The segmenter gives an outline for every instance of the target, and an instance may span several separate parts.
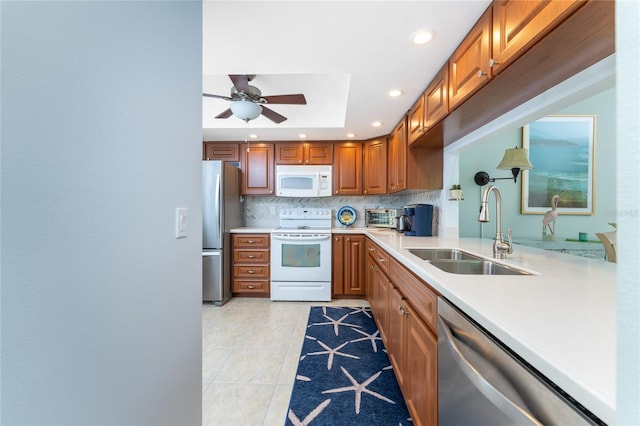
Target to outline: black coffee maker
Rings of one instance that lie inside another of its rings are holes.
[[[408,236],[432,236],[433,210],[433,205],[427,204],[414,204],[416,205],[405,206],[405,214],[409,223],[408,229],[404,229],[404,234]]]

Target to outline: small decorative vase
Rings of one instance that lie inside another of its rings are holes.
[[[450,190],[449,191],[449,197],[451,200],[455,200],[460,201],[463,197],[463,191],[460,189],[452,189]]]

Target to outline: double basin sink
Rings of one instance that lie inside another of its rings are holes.
[[[456,274],[487,275],[530,275],[532,274],[524,270],[498,263],[464,251],[456,249],[434,248],[409,248],[408,252],[424,260],[429,262],[434,266],[446,272]]]

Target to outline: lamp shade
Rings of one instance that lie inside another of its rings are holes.
[[[505,150],[505,154],[501,161],[496,168],[502,170],[507,170],[517,168],[523,170],[529,170],[533,168],[533,166],[530,162],[528,156],[528,151],[529,150],[525,149],[514,148]]]
[[[240,100],[231,103],[230,108],[233,114],[237,117],[245,121],[252,120],[256,118],[261,114],[262,110],[261,106],[253,102],[244,100]]]

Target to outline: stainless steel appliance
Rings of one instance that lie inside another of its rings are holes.
[[[271,300],[306,301],[331,301],[331,228],[332,216],[331,209],[315,208],[288,208],[280,210],[280,227],[271,232]]]
[[[525,425],[576,425],[604,424],[597,417],[572,403],[567,395],[551,382],[544,378],[525,362],[455,307],[440,297],[438,303],[438,398],[439,426],[472,425],[476,426]]]
[[[276,168],[276,195],[284,197],[327,197],[332,195],[332,165],[278,165]]]
[[[219,161],[202,161],[202,169],[203,211],[202,215],[203,233],[203,249],[202,254],[203,280],[202,295],[204,302],[212,302],[219,306],[227,302],[231,297],[231,277],[230,264],[231,252],[230,229],[242,226],[244,214],[241,196],[239,190],[239,170],[233,163]]]
[[[390,209],[379,208],[375,209],[365,209],[365,226],[368,227],[390,228],[394,229],[397,227],[397,223],[398,209]]]

